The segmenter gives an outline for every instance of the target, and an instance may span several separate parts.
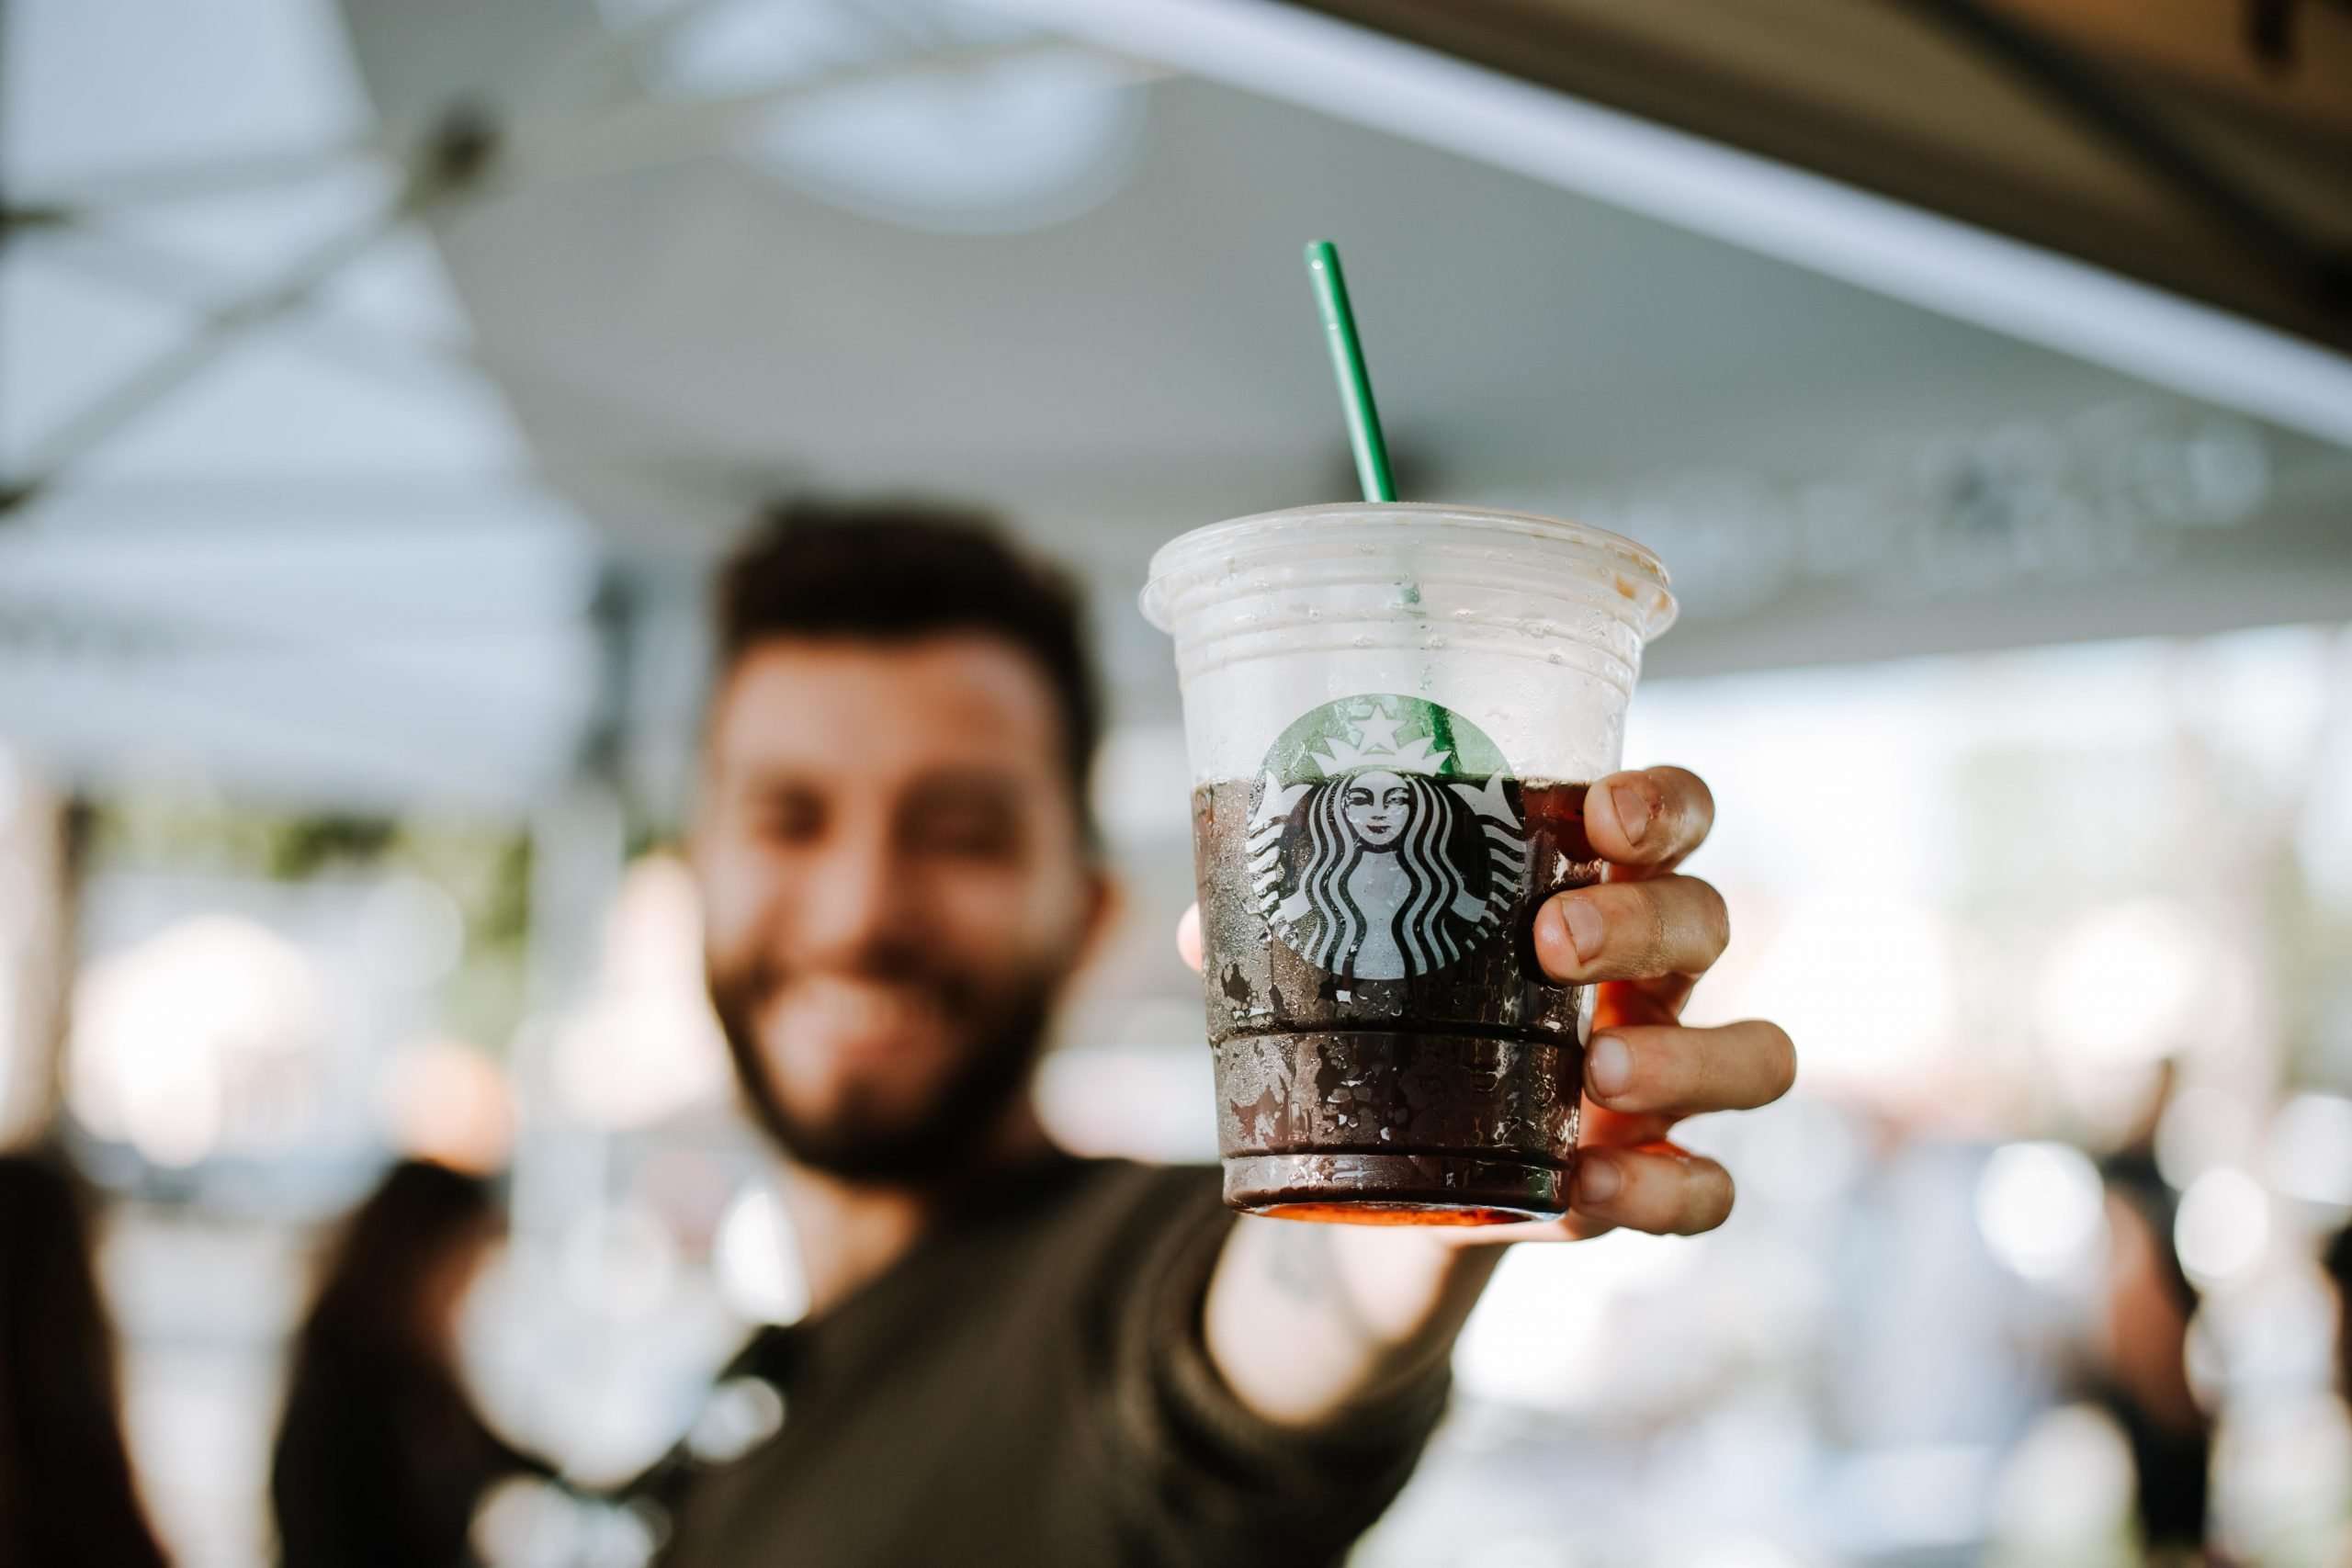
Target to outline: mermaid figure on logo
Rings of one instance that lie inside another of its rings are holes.
[[[1523,886],[1527,868],[1521,820],[1497,775],[1476,784],[1440,776],[1450,758],[1426,735],[1399,739],[1400,719],[1383,710],[1361,718],[1353,739],[1334,739],[1309,760],[1324,776],[1288,785],[1269,775],[1250,827],[1251,881],[1261,910],[1275,931],[1307,962],[1339,976],[1368,980],[1404,980],[1458,963],[1493,936]]]

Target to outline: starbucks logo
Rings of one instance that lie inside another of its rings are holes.
[[[1295,721],[1272,747],[1247,832],[1252,893],[1273,934],[1308,963],[1335,975],[1363,980],[1404,980],[1431,973],[1469,956],[1495,935],[1527,885],[1528,853],[1509,767],[1487,737],[1457,713],[1419,698],[1375,694],[1329,703]]]

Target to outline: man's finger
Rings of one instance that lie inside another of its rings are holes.
[[[1201,971],[1204,964],[1200,908],[1197,903],[1190,906],[1180,919],[1176,932],[1176,945],[1181,957],[1187,965],[1195,971]]]
[[[1679,875],[1646,881],[1604,884],[1555,895],[1544,903],[1534,920],[1534,945],[1541,968],[1556,982],[1572,983],[1702,974],[1721,955],[1729,939],[1728,915],[1722,897],[1704,881]]]
[[[1616,1111],[1587,1097],[1580,1107],[1577,1147],[1583,1149],[1597,1147],[1639,1147],[1669,1140],[1674,1119],[1657,1114]]]
[[[1716,1228],[1728,1217],[1734,1202],[1734,1187],[1728,1172],[1717,1161],[1666,1145],[1652,1145],[1641,1149],[1590,1149],[1578,1151],[1572,1201],[1576,1213],[1589,1224],[1610,1224],[1660,1235],[1692,1235]]]
[[[1596,1101],[1621,1113],[1649,1113],[1676,1118],[1720,1111],[1757,1109],[1780,1098],[1793,1085],[1796,1068],[1794,1047],[1785,1031],[1770,1021],[1749,1021],[1713,1028],[1620,1027],[1595,1033],[1587,1044],[1584,1090]]]
[[[1611,774],[1591,786],[1586,797],[1584,822],[1589,840],[1598,854],[1611,863],[1611,880],[1635,880],[1666,873],[1700,846],[1710,831],[1715,812],[1712,794],[1698,775],[1679,767],[1658,767]]]
[[[1634,1025],[1674,1025],[1697,984],[1698,976],[1681,975],[1607,982],[1594,987],[1593,1029]]]

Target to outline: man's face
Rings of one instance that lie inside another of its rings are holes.
[[[894,645],[845,639],[780,639],[752,647],[727,676],[711,716],[695,853],[705,904],[707,963],[713,1000],[764,1122],[795,1158],[849,1177],[914,1179],[952,1170],[972,1160],[1024,1088],[1053,1002],[1103,908],[1103,886],[1084,849],[1066,773],[1061,720],[1046,676],[1010,643],[975,633]]]

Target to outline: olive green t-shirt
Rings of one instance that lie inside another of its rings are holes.
[[[773,1389],[774,1433],[726,1462],[682,1461],[665,1568],[891,1568],[901,1565],[1044,1568],[1317,1568],[1337,1562],[1401,1488],[1441,1412],[1447,1388],[1442,1370],[1384,1404],[1310,1434],[1273,1427],[1248,1412],[1222,1383],[1202,1344],[1201,1308],[1212,1268],[1231,1224],[1215,1169],[1062,1158],[979,1182],[908,1257],[820,1319],[755,1337],[718,1385],[740,1393],[749,1378]]]

